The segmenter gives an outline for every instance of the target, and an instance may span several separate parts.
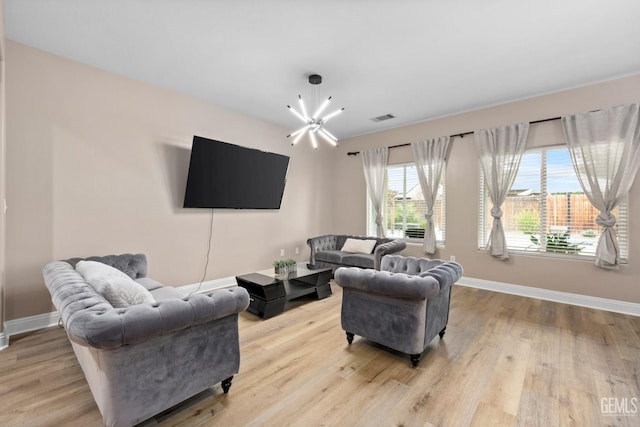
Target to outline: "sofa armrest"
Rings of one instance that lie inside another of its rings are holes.
[[[313,265],[316,263],[315,258],[315,254],[320,251],[333,250],[337,249],[337,235],[323,235],[321,236],[313,237],[308,239],[307,244],[310,248],[310,260],[309,264]]]
[[[169,299],[149,304],[134,305],[121,309],[83,310],[68,318],[65,326],[69,336],[74,342],[87,346],[104,349],[111,349],[141,342],[149,338],[164,335],[244,311],[249,306],[249,297],[246,289],[238,287],[213,291],[208,295],[194,294],[184,298]]]
[[[342,287],[356,289],[365,292],[374,293],[392,297],[417,300],[427,299],[440,293],[440,286],[436,278],[428,276],[424,277],[408,275],[403,273],[394,273],[369,269],[362,269],[355,267],[341,267],[336,270],[334,277],[335,282]]]
[[[374,251],[374,267],[377,271],[381,269],[381,261],[383,256],[399,252],[406,248],[406,242],[398,239],[392,241],[381,244],[376,247]]]
[[[421,277],[434,277],[440,284],[441,289],[445,289],[451,286],[461,278],[463,271],[463,269],[461,265],[455,262],[449,261],[442,262],[443,263],[424,272],[419,275]]]
[[[104,349],[112,349],[139,342],[241,312],[249,306],[249,296],[247,291],[240,287],[215,290],[207,295],[193,294],[183,298],[175,298],[121,308],[114,308],[87,283],[73,268],[69,263],[57,261],[47,264],[43,270],[44,281],[51,294],[54,305],[59,312],[68,335],[71,340],[81,345]]]

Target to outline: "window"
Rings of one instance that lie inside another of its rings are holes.
[[[521,251],[580,257],[594,257],[597,244],[601,231],[595,221],[599,212],[591,204],[582,190],[573,168],[568,148],[552,148],[527,150],[522,158],[516,179],[502,207],[503,214],[502,221],[509,250]],[[480,212],[479,227],[479,248],[485,249],[493,219],[490,213],[492,203],[487,193],[483,175],[481,178]],[[626,260],[627,254],[627,205],[625,200],[613,213],[617,219],[617,230],[621,259]]]
[[[383,210],[384,226],[388,237],[423,240],[426,223],[425,215],[426,205],[419,182],[416,165],[412,163],[387,166],[387,186]],[[443,175],[434,207],[434,222],[437,240],[438,244],[443,244],[445,237],[445,188]],[[376,235],[375,212],[371,204],[369,196],[367,196],[368,217],[367,235]]]

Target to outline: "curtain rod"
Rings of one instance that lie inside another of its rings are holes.
[[[558,120],[562,117],[553,117],[551,118],[543,119],[529,122],[529,124],[534,124]],[[470,135],[474,133],[474,131],[470,131],[468,132],[460,133],[458,134],[450,135],[450,138],[459,137],[464,138],[465,135]],[[412,145],[409,143],[403,143],[405,144],[400,144],[387,147],[388,149],[403,147]],[[347,156],[353,156],[358,155],[361,151],[356,151],[352,152],[347,152]]]

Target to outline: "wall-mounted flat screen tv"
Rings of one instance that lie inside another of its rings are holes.
[[[286,182],[289,160],[288,156],[272,153],[196,136],[193,139],[184,203],[185,208],[277,209],[279,209],[281,204]]]

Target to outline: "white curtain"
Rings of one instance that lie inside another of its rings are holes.
[[[362,151],[363,167],[368,193],[376,214],[376,223],[377,237],[385,237],[385,232],[383,224],[383,216],[382,216],[387,177],[388,148],[385,147],[377,149]]]
[[[426,254],[434,254],[436,250],[436,236],[433,218],[433,210],[438,193],[438,189],[440,184],[445,165],[445,159],[450,140],[450,136],[445,136],[433,139],[411,143],[414,158],[418,174],[420,185],[426,206],[426,214],[425,212],[426,225],[423,243],[423,252]]]
[[[600,211],[595,222],[603,228],[597,245],[595,264],[599,267],[607,269],[619,269],[619,248],[615,230],[616,218],[611,212],[628,193],[640,165],[640,132],[639,103],[562,117],[563,128],[575,171],[584,192],[592,205]]]
[[[529,126],[527,122],[497,128],[480,130],[474,132],[475,141],[479,154],[481,166],[489,194],[493,205],[491,212],[493,223],[487,247],[491,255],[503,259],[509,259],[506,241],[501,219],[503,213],[501,207],[516,177],[522,155],[525,149]]]

